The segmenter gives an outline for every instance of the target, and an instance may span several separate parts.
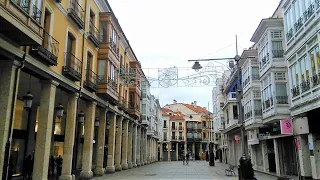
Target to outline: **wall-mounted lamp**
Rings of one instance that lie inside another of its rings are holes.
[[[55,108],[56,110],[56,116],[60,119],[62,116],[63,118],[64,108],[62,104],[60,104]]]
[[[85,115],[83,111],[80,111],[79,115],[78,113],[79,123],[83,123],[85,118]]]

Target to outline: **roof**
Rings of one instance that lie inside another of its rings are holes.
[[[283,25],[283,19],[281,18],[265,18],[267,19],[262,19],[259,24],[253,35],[250,40],[252,42],[253,42],[257,43],[260,38],[268,27],[273,27],[278,26],[282,27]]]
[[[167,108],[162,108],[162,115],[170,116],[170,120],[185,120],[184,115],[185,117],[185,115],[178,111],[175,112]]]
[[[170,115],[170,120],[185,120],[184,117],[184,115],[180,113],[181,114],[176,114]]]
[[[182,104],[193,111],[197,113],[210,113],[208,110],[200,106],[190,104],[186,104],[182,103]]]
[[[169,112],[173,112],[173,111],[167,108],[162,108],[162,115],[168,115]]]

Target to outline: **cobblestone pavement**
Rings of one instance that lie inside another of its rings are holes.
[[[236,176],[225,176],[224,170],[229,166],[221,163],[216,163],[216,167],[209,166],[209,163],[205,161],[190,161],[189,165],[182,165],[182,161],[172,161],[170,162],[159,162],[147,165],[140,167],[113,173],[114,174],[107,174],[102,177],[95,177],[94,180],[105,180],[103,179],[110,180],[181,180],[185,179],[190,180],[203,180],[207,179],[214,180],[236,180],[239,178]],[[259,180],[276,180],[276,177],[256,172],[255,177]]]

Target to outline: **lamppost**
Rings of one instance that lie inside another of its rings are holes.
[[[238,167],[239,171],[239,179],[254,179],[254,175],[251,162],[251,159],[247,158],[245,151],[244,132],[244,119],[242,109],[241,101],[242,91],[242,87],[240,79],[241,75],[241,68],[238,62],[242,59],[241,58],[238,54],[237,37],[236,35],[236,56],[233,58],[224,58],[208,59],[188,60],[190,62],[195,62],[193,66],[192,67],[195,71],[199,71],[202,67],[199,62],[202,61],[210,61],[231,60],[235,60],[236,62],[238,72],[237,77],[238,82],[237,83],[237,101],[239,109],[239,119],[241,127],[241,139],[242,139],[241,143],[242,155],[239,161],[240,162],[240,166]],[[210,147],[210,162],[209,160],[210,167],[212,164],[212,159],[214,163],[214,157],[212,158],[211,156],[215,156],[214,155],[212,151],[212,147]]]

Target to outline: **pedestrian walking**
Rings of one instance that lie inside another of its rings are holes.
[[[189,158],[190,156],[188,152],[186,155],[186,165],[190,164],[189,163]]]
[[[56,165],[57,163],[57,178],[59,178],[61,176],[62,168],[63,159],[62,159],[61,155],[59,155],[56,161],[57,161]]]
[[[53,156],[52,154],[49,160],[49,176],[54,176],[55,172],[55,166],[56,166],[54,157]]]

